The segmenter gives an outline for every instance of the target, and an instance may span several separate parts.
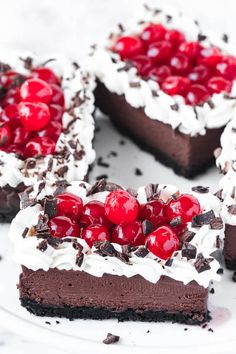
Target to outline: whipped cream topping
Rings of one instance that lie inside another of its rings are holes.
[[[118,36],[125,35],[135,35],[140,34],[143,28],[150,23],[162,23],[167,29],[177,29],[181,30],[189,41],[197,41],[200,35],[204,34],[206,38],[200,42],[206,46],[214,45],[220,48],[223,52],[234,55],[236,51],[219,36],[213,33],[203,32],[198,23],[173,9],[163,10],[148,7],[144,7],[141,12],[129,23],[124,26],[121,32],[121,25],[117,26],[109,37],[102,43],[94,49],[91,58],[91,69],[102,83],[106,86],[108,90],[119,95],[123,95],[128,103],[135,108],[143,108],[146,115],[151,119],[158,120],[166,124],[171,125],[173,129],[177,129],[182,133],[194,136],[199,134],[204,135],[207,129],[223,127],[232,117],[235,110],[236,100],[226,98],[223,93],[213,95],[211,99],[211,104],[206,103],[202,106],[193,107],[185,104],[183,97],[179,96],[170,96],[161,90],[157,82],[151,80],[145,81],[138,76],[136,68],[127,69],[124,62],[120,60],[119,55],[110,50]],[[231,93],[232,98],[236,93],[236,84],[234,82]],[[178,110],[172,108],[178,103]],[[152,93],[157,92],[158,96]],[[136,82],[136,86],[131,84]]]
[[[79,267],[76,262],[76,258],[78,250],[73,247],[73,242],[67,242],[63,238],[61,243],[55,248],[48,244],[45,251],[40,250],[40,244],[43,239],[35,236],[34,227],[38,224],[39,216],[44,214],[41,204],[35,203],[19,212],[13,221],[10,228],[9,235],[14,247],[13,257],[16,262],[33,270],[42,269],[46,271],[51,268],[84,271],[96,277],[101,277],[105,273],[130,277],[138,274],[150,282],[155,283],[164,275],[180,281],[186,284],[194,280],[199,284],[207,288],[210,281],[213,280],[220,281],[220,276],[216,273],[220,266],[217,260],[213,258],[209,265],[209,269],[199,273],[194,265],[196,259],[188,259],[182,256],[181,250],[174,253],[171,258],[172,262],[171,266],[167,266],[166,261],[159,259],[150,252],[143,258],[137,256],[134,251],[129,254],[129,264],[125,263],[119,258],[110,256],[104,257],[94,252],[97,249],[93,246],[91,250],[85,241],[79,238],[74,238],[79,244],[83,246],[83,262]],[[212,253],[217,250],[217,239],[222,236],[223,230],[215,229],[206,224],[200,227],[193,227],[189,224],[187,229],[195,234],[189,243],[196,247],[197,255],[201,253],[206,258],[212,257]],[[93,193],[93,194],[87,192],[92,190],[90,185],[84,182],[72,182],[65,190],[80,196],[83,200],[84,204],[91,200],[98,200],[103,202],[109,193],[107,190]],[[221,204],[219,199],[208,192],[203,193],[192,192],[198,199],[201,205],[203,212],[213,210],[216,217],[220,214]],[[53,195],[56,188],[51,182],[47,181],[45,187],[41,191],[40,183],[35,184],[33,189],[28,196],[32,199],[42,200],[46,196]],[[160,193],[160,198],[166,201],[174,194],[178,196],[179,192],[176,187],[169,185],[157,185],[156,193]],[[147,187],[140,187],[137,191],[137,198],[140,203],[146,203],[148,198]],[[123,252],[120,245],[113,243],[114,248],[119,252]]]
[[[62,124],[63,130],[57,142],[56,147],[55,154],[39,158],[31,158],[24,160],[19,159],[16,154],[0,151],[0,188],[8,184],[12,187],[15,187],[22,182],[27,186],[32,185],[39,179],[43,177],[49,180],[54,181],[61,178],[69,181],[76,180],[81,180],[85,178],[88,172],[89,165],[92,164],[95,158],[95,153],[92,143],[94,135],[94,121],[92,116],[94,109],[94,99],[93,92],[95,85],[94,77],[86,71],[81,71],[77,64],[70,61],[62,57],[52,56],[52,61],[47,58],[39,58],[30,53],[25,53],[20,56],[12,53],[1,51],[0,61],[9,64],[14,71],[27,76],[31,73],[25,64],[25,58],[30,58],[32,62],[32,67],[44,66],[52,69],[61,79],[61,84],[65,98],[65,111],[62,118]]]

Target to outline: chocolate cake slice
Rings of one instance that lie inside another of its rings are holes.
[[[174,11],[170,12],[145,6],[142,15],[129,24],[117,26],[104,43],[93,47],[91,55],[91,66],[97,78],[98,85],[95,92],[96,104],[102,111],[107,114],[119,129],[138,143],[140,147],[153,153],[158,160],[173,168],[175,172],[186,177],[193,177],[202,172],[214,162],[213,151],[219,144],[221,134],[225,125],[233,116],[236,104],[235,97],[236,59],[231,54],[229,45],[222,38],[203,32],[199,24]]]
[[[67,178],[69,181],[73,179],[83,180],[87,177],[89,169],[95,158],[92,142],[94,133],[94,123],[92,115],[94,110],[94,100],[93,91],[95,84],[93,76],[86,71],[82,71],[77,64],[63,58],[39,58],[33,55],[15,55],[2,50],[0,58],[0,141],[0,222],[9,222],[20,209],[18,193],[40,180],[48,179],[53,181]]]
[[[38,182],[33,189],[26,190],[23,197],[22,209],[11,223],[10,235],[14,248],[14,260],[23,266],[18,286],[21,304],[31,313],[41,316],[59,316],[71,319],[78,318],[101,319],[116,318],[120,321],[128,320],[149,321],[170,321],[192,324],[202,323],[210,318],[207,304],[209,283],[213,280],[221,280],[217,272],[220,266],[215,256],[223,228],[218,226],[221,201],[210,193],[207,188],[197,186],[190,194],[181,194],[175,186],[150,184],[137,190],[130,189],[126,190],[116,184],[101,180],[92,186],[84,182],[65,182],[54,183],[47,181],[43,189]]]

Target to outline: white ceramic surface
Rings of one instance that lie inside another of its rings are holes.
[[[19,269],[10,259],[10,243],[5,237],[9,226],[0,224],[0,255],[4,258],[0,263],[0,354],[38,354],[43,352],[53,354],[79,353],[83,354],[130,353],[175,354],[189,353],[236,354],[235,328],[236,324],[236,285],[231,280],[232,273],[225,272],[222,282],[214,285],[215,294],[210,294],[210,302],[213,306],[214,319],[206,329],[181,325],[138,323],[118,323],[114,321],[75,321],[59,320],[60,324],[56,324],[56,319],[37,318],[29,314],[19,306],[16,286]],[[0,44],[19,51],[30,49],[42,54],[57,52],[73,56],[85,62],[85,54],[90,44],[95,42],[116,23],[129,18],[135,8],[143,2],[142,0],[35,0],[1,0],[0,5],[0,29],[1,33]],[[178,185],[182,190],[189,190],[194,184],[210,185],[212,191],[216,190],[219,174],[213,167],[208,173],[194,181],[189,181],[176,175],[169,169],[161,165],[150,155],[142,152],[126,138],[126,145],[119,145],[121,138],[114,130],[107,119],[99,119],[98,124],[102,129],[96,136],[97,155],[103,157],[105,161],[110,163],[110,168],[95,166],[90,180],[101,174],[108,174],[110,179],[120,184],[138,186],[150,182],[170,183]],[[232,40],[236,44],[236,32],[235,25],[236,7],[235,0],[168,0],[169,4],[176,6],[190,15],[197,18],[209,29],[230,33]],[[107,346],[101,343],[108,331],[121,336],[119,344]],[[143,172],[143,176],[135,176],[135,170],[138,166]],[[117,157],[108,156],[111,150],[119,152]],[[159,0],[157,4],[166,4],[167,0]],[[213,333],[208,331],[209,326],[214,329]],[[48,319],[51,325],[45,323]]]

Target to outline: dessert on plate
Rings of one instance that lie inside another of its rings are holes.
[[[71,319],[78,318],[102,319],[115,318],[119,320],[160,321],[170,320],[182,323],[197,324],[208,320],[210,316],[208,309],[208,287],[211,280],[220,280],[219,270],[220,266],[215,257],[221,242],[223,226],[219,213],[221,208],[221,200],[209,192],[208,188],[197,186],[188,194],[181,194],[176,186],[151,184],[136,189],[124,189],[116,184],[100,180],[92,186],[85,182],[48,181],[38,182],[24,191],[21,196],[21,204],[22,208],[12,222],[9,235],[13,243],[14,249],[13,259],[23,267],[18,286],[21,304],[31,313],[41,316],[59,316]]]
[[[67,178],[68,181],[86,179],[89,169],[95,158],[92,142],[94,133],[94,123],[92,115],[94,110],[94,99],[93,95],[94,79],[87,71],[82,71],[76,62],[71,62],[61,57],[39,58],[30,54],[20,56],[12,53],[2,51],[0,58],[0,221],[10,221],[19,210],[19,200],[18,193],[23,191],[27,187],[45,178],[52,180]]]
[[[225,228],[224,249],[223,251],[227,268],[232,269],[236,269],[236,116],[235,115],[233,119],[227,125],[221,137],[221,147],[215,150],[216,159],[216,163],[222,172],[223,176],[220,180],[219,185],[219,195],[223,200],[222,204],[222,208],[221,215],[223,220],[225,224]]]
[[[111,120],[126,134],[131,136],[141,147],[150,151],[163,163],[170,166],[178,173],[187,177],[193,177],[214,162],[213,151],[219,144],[221,134],[225,125],[232,117],[235,109],[236,77],[236,58],[232,55],[236,52],[229,45],[227,35],[220,36],[203,31],[198,22],[192,20],[173,10],[165,10],[144,6],[143,12],[128,24],[117,26],[104,42],[94,46],[91,55],[91,67],[96,75],[98,84],[95,93],[96,101],[99,108],[110,116]]]

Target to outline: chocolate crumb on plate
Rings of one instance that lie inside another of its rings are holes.
[[[123,140],[120,140],[119,144],[121,145],[125,145],[127,143]]]
[[[209,292],[212,294],[216,293],[215,292],[214,288],[211,288]]]
[[[150,333],[150,329],[149,331],[148,329],[146,333]]]
[[[142,171],[138,168],[135,168],[135,175],[138,176],[142,176],[143,175]]]
[[[188,329],[189,328],[184,328],[184,331],[187,331]]]
[[[236,281],[236,270],[233,274],[232,279],[235,283]]]
[[[56,324],[60,324],[60,321],[56,320]]]
[[[45,324],[51,325],[51,322],[47,321],[45,321]]]
[[[215,331],[211,328],[209,328],[208,330],[209,332],[213,332]]]
[[[110,167],[110,164],[105,162],[102,157],[98,157],[97,161],[97,165],[102,167],[106,168]]]
[[[117,155],[119,154],[115,151],[110,151],[108,155],[108,158],[112,156],[115,157],[119,156]]]
[[[104,344],[112,344],[118,342],[120,339],[120,337],[116,335],[109,333],[108,332],[107,336],[103,341]]]
[[[224,272],[223,268],[219,268],[217,271],[217,274],[223,274]]]
[[[98,175],[96,178],[96,180],[104,179],[108,179],[108,175],[106,174],[101,174],[103,175]]]

